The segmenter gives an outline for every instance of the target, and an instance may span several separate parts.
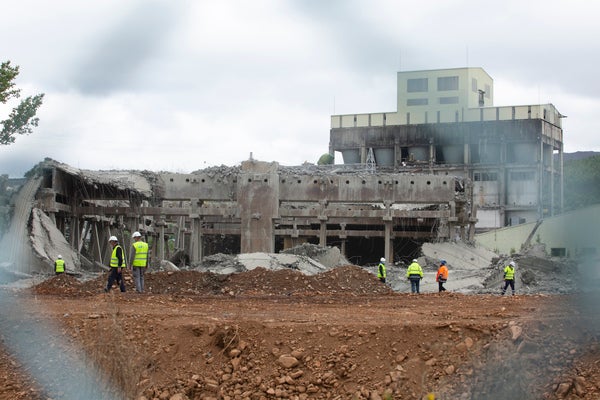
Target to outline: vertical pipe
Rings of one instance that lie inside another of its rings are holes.
[[[551,214],[549,215],[554,216],[555,214],[555,195],[554,190],[555,190],[554,186],[555,174],[555,168],[554,164],[553,147],[551,151],[550,164],[550,200],[551,204],[550,206]]]
[[[544,169],[543,144],[542,135],[540,135],[539,142],[539,147],[538,168],[539,185],[538,190],[538,220],[543,219],[543,193],[545,181],[544,176]]]

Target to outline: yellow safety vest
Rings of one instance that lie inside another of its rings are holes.
[[[116,268],[118,267],[125,268],[126,266],[124,251],[123,251],[120,245],[116,245],[113,249],[110,262],[110,267]],[[121,248],[122,258],[122,265],[117,264],[119,261],[117,257],[117,248]]]
[[[414,262],[410,264],[407,270],[407,274],[406,275],[407,277],[411,277],[411,275],[417,275],[422,278],[423,277],[423,273],[421,268],[419,264]]]
[[[55,272],[64,272],[65,270],[65,261],[61,259],[57,259],[55,262]]]
[[[133,262],[133,267],[147,267],[148,249],[148,244],[142,241],[138,241],[133,243],[133,247],[135,248],[135,254]]]
[[[377,277],[380,278],[386,278],[386,268],[384,263],[380,263],[378,267],[378,273]]]
[[[504,279],[507,280],[514,280],[514,268],[513,268],[510,266],[506,266],[504,270]]]

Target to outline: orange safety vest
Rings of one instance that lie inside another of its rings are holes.
[[[441,265],[437,272],[436,279],[439,283],[439,279],[441,279],[445,282],[448,278],[448,270],[446,266],[445,265]]]

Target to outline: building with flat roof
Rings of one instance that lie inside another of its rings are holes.
[[[473,212],[477,218],[476,229],[484,230],[534,221],[560,213],[563,207],[563,144],[562,115],[552,104],[493,106],[493,80],[481,67],[460,68],[397,72],[397,110],[393,112],[367,113],[331,116],[329,152],[337,158],[341,155],[345,164],[362,164],[380,171],[407,172],[425,172],[435,175],[451,175],[470,179],[473,183]]]

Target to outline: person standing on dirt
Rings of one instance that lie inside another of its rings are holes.
[[[63,260],[61,255],[59,255],[58,254],[57,259],[54,264],[55,266],[55,275],[59,275],[64,273],[65,271],[65,261]]]
[[[113,249],[110,260],[110,272],[108,276],[108,280],[106,288],[103,290],[108,293],[112,287],[112,286],[115,281],[119,284],[121,293],[126,291],[123,276],[123,272],[126,267],[126,263],[122,247],[118,244],[118,240],[116,236],[112,236],[109,238],[109,242]]]
[[[447,290],[443,286],[446,281],[447,281],[448,277],[448,269],[446,265],[446,260],[440,260],[440,265],[436,274],[436,281],[438,282],[438,286],[439,290],[440,293]]]
[[[421,267],[418,263],[417,259],[413,259],[407,270],[407,274],[406,275],[411,284],[411,293],[420,293],[420,282],[423,278],[423,272]]]
[[[131,267],[135,285],[137,293],[144,293],[144,273],[147,266],[148,254],[148,244],[142,240],[142,236],[141,233],[136,231],[132,234],[132,238],[134,241],[129,255],[129,259],[132,260]]]
[[[378,267],[378,274],[377,276],[382,283],[386,283],[386,269],[385,262],[386,262],[385,258],[381,258]]]
[[[514,261],[511,261],[504,269],[504,279],[505,283],[501,294],[504,295],[509,285],[511,288],[513,297],[515,294],[515,284],[514,280],[515,276],[515,272],[514,270],[516,265]]]

